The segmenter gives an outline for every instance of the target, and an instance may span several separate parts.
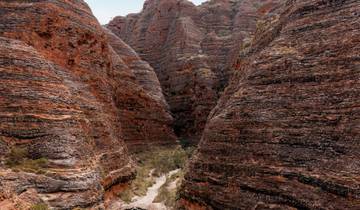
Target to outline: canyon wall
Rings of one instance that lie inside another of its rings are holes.
[[[112,40],[110,33],[103,29],[94,17],[86,4],[80,0],[64,0],[20,1],[0,1],[0,161],[0,207],[24,209],[35,203],[44,203],[55,209],[71,209],[76,207],[103,208],[104,192],[116,184],[126,182],[135,175],[134,165],[128,154],[126,145],[135,150],[144,147],[177,144],[171,126],[172,120],[155,74],[146,62],[140,60],[134,51],[117,38]]]
[[[155,69],[163,89],[165,96],[175,120],[174,126],[176,134],[182,139],[195,143],[199,140],[211,109],[215,106],[219,96],[226,85],[233,65],[242,46],[247,44],[255,31],[258,18],[272,12],[278,5],[279,0],[246,0],[242,1],[236,0],[212,0],[201,5],[197,6],[186,0],[146,0],[142,12],[137,14],[131,14],[125,17],[116,17],[106,26],[127,43],[145,60]]]
[[[233,77],[216,107],[211,113],[197,152],[191,162],[181,191],[182,205],[187,209],[334,209],[360,209],[360,86],[360,2],[356,0],[291,0],[284,2],[278,14],[262,22],[252,43],[240,55]]]
[[[170,113],[168,105],[162,92],[161,86],[156,74],[151,66],[146,62],[140,59],[133,49],[132,49],[119,38],[106,28],[104,28],[108,39],[111,46],[130,70],[132,75],[135,79],[131,84],[127,83],[121,91],[120,101],[116,101],[121,111],[120,115],[124,136],[124,140],[131,152],[143,151],[152,147],[164,146],[171,147],[177,145],[177,138],[174,133],[172,127],[173,119]]]

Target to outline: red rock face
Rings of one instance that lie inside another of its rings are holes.
[[[244,1],[214,0],[197,7],[188,1],[182,0],[146,0],[142,13],[132,14],[126,17],[117,17],[106,26],[136,50],[142,58],[149,62],[156,71],[165,95],[175,119],[175,132],[182,138],[197,142],[203,130],[208,114],[215,105],[219,95],[227,83],[230,72],[230,67],[237,56],[239,47],[255,31],[257,19],[272,10],[278,2],[273,0],[257,1],[250,0]]]
[[[121,40],[121,39],[106,28],[104,28],[110,43],[112,47],[118,55],[120,55],[122,59],[125,63],[130,69],[133,73],[135,77],[137,83],[139,83],[144,90],[154,99],[158,101],[164,108],[166,110],[168,109],[168,105],[162,92],[161,86],[156,74],[153,69],[148,63],[144,61],[138,56],[134,50]],[[168,118],[172,118],[169,115]]]
[[[360,1],[337,1],[307,0],[299,1],[294,0],[285,2],[280,13],[261,25],[251,47],[242,53],[237,69],[229,85],[217,106],[211,113],[199,148],[191,163],[183,185],[181,196],[187,209],[193,209],[191,203],[210,209],[360,209],[360,158],[360,107],[360,61],[359,57],[360,35]]]
[[[133,164],[128,155],[124,140],[128,143],[132,150],[142,146],[163,145],[175,144],[175,138],[170,127],[172,119],[167,110],[160,88],[152,70],[146,63],[141,61],[131,49],[119,40],[120,45],[112,40],[92,15],[89,8],[83,1],[76,0],[66,1],[59,0],[55,1],[0,1],[0,161],[0,205],[27,200],[33,202],[37,199],[46,202],[49,206],[60,209],[71,209],[75,207],[101,207],[105,190],[116,184],[128,181],[134,174]],[[45,158],[50,162],[45,174],[14,172],[4,164],[11,148],[25,147],[28,159]]]
[[[133,151],[146,149],[150,146],[172,146],[176,145],[176,138],[171,127],[172,125],[173,119],[170,113],[169,108],[162,93],[162,90],[158,79],[154,71],[149,64],[141,60],[137,54],[126,44],[119,38],[106,28],[105,30],[111,46],[121,58],[124,64],[128,66],[128,69],[135,79],[130,83],[124,84],[123,89],[117,94],[119,98],[117,104],[121,111],[120,115],[124,135],[124,139],[129,149]]]

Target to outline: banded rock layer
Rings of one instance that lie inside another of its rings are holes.
[[[172,118],[169,114],[158,84],[150,67],[139,59],[129,47],[123,44],[117,45],[113,42],[91,13],[87,5],[82,0],[30,1],[0,1],[0,157],[0,206],[20,205],[25,210],[31,203],[44,202],[54,209],[70,209],[77,207],[103,208],[104,191],[119,183],[126,182],[134,176],[134,168],[124,141],[133,149],[145,146],[175,144],[175,138],[170,126]],[[27,160],[48,160],[47,167],[37,171],[21,170],[10,169],[6,163],[11,156],[19,155],[22,150]],[[151,89],[150,84],[158,85]]]
[[[176,137],[173,132],[172,127],[173,119],[170,113],[168,104],[165,99],[158,79],[152,67],[146,62],[140,59],[138,55],[126,44],[119,38],[106,28],[104,28],[110,43],[110,44],[117,54],[121,57],[123,62],[129,67],[132,74],[135,78],[136,86],[129,90],[126,89],[122,90],[122,98],[126,98],[123,103],[118,101],[118,104],[122,104],[122,108],[121,119],[123,132],[125,133],[124,140],[131,151],[141,151],[149,148],[149,146],[174,146],[177,144]]]
[[[360,106],[360,2],[355,0],[334,1],[330,0],[291,0],[284,3],[279,15],[268,20],[256,36],[251,47],[243,52],[239,61],[239,67],[216,108],[212,111],[197,153],[192,160],[181,191],[184,206],[190,209],[195,206],[212,209],[360,209]]]
[[[235,61],[241,45],[249,40],[256,28],[256,23],[258,18],[272,11],[277,5],[278,0],[243,0],[213,0],[197,6],[186,0],[147,0],[141,13],[131,14],[126,17],[116,17],[106,27],[120,37],[133,48],[145,60],[155,69],[170,107],[175,119],[175,132],[182,138],[197,142],[203,130],[208,114],[216,104],[217,100],[231,73],[230,68]]]

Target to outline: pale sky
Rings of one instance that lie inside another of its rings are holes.
[[[92,10],[94,14],[97,18],[101,24],[106,24],[114,17],[121,15],[121,16],[125,16],[130,13],[133,13],[140,12],[143,6],[144,0],[84,0],[88,3]],[[207,0],[191,0],[194,4],[198,5]]]

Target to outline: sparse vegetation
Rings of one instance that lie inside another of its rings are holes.
[[[162,175],[176,169],[184,167],[186,162],[188,158],[188,155],[186,151],[181,148],[171,149],[156,148],[148,152],[136,155],[137,157],[139,167],[144,168],[148,168],[153,169],[153,175],[158,176]]]
[[[152,186],[154,183],[154,178],[151,177],[151,169],[147,167],[143,167],[145,168],[138,168],[137,171],[137,178],[131,183],[131,187],[134,195],[140,196],[144,196],[146,193],[148,188]]]
[[[136,195],[132,192],[131,188],[129,189],[127,189],[119,194],[119,198],[123,201],[127,203],[129,203],[133,200],[131,199]]]
[[[153,173],[158,176],[162,175],[176,169],[184,167],[187,159],[187,155],[185,151],[181,149],[177,150],[168,150],[158,151],[158,152],[154,154],[154,158],[150,159],[149,163],[154,169]]]
[[[17,165],[21,164],[23,160],[27,158],[28,153],[26,148],[17,147],[13,147],[8,155],[7,154],[7,159],[6,164],[11,167]]]
[[[48,161],[46,158],[32,159],[28,158],[29,155],[27,149],[22,147],[13,147],[10,152],[7,156],[6,161],[6,165],[16,171],[23,171],[27,172],[34,173],[42,174],[46,172],[45,169],[46,169],[48,165]]]
[[[48,206],[45,204],[36,204],[32,206],[31,205],[30,210],[49,210]]]
[[[154,202],[159,203],[161,202],[162,203],[168,207],[172,209],[174,209],[176,204],[177,197],[177,193],[181,183],[180,181],[182,180],[184,175],[182,170],[181,170],[169,177],[167,177],[166,182],[164,185],[162,185],[159,191],[159,193],[155,199]],[[171,184],[174,184],[175,181],[176,186],[175,188],[171,188]]]
[[[145,196],[148,189],[150,187],[155,183],[155,177],[159,177],[174,170],[183,168],[185,165],[193,149],[185,151],[181,148],[172,149],[156,148],[146,152],[140,153],[135,155],[138,164],[136,180],[135,178],[130,185],[126,190],[119,194],[120,199],[128,203],[130,203],[134,196]]]

